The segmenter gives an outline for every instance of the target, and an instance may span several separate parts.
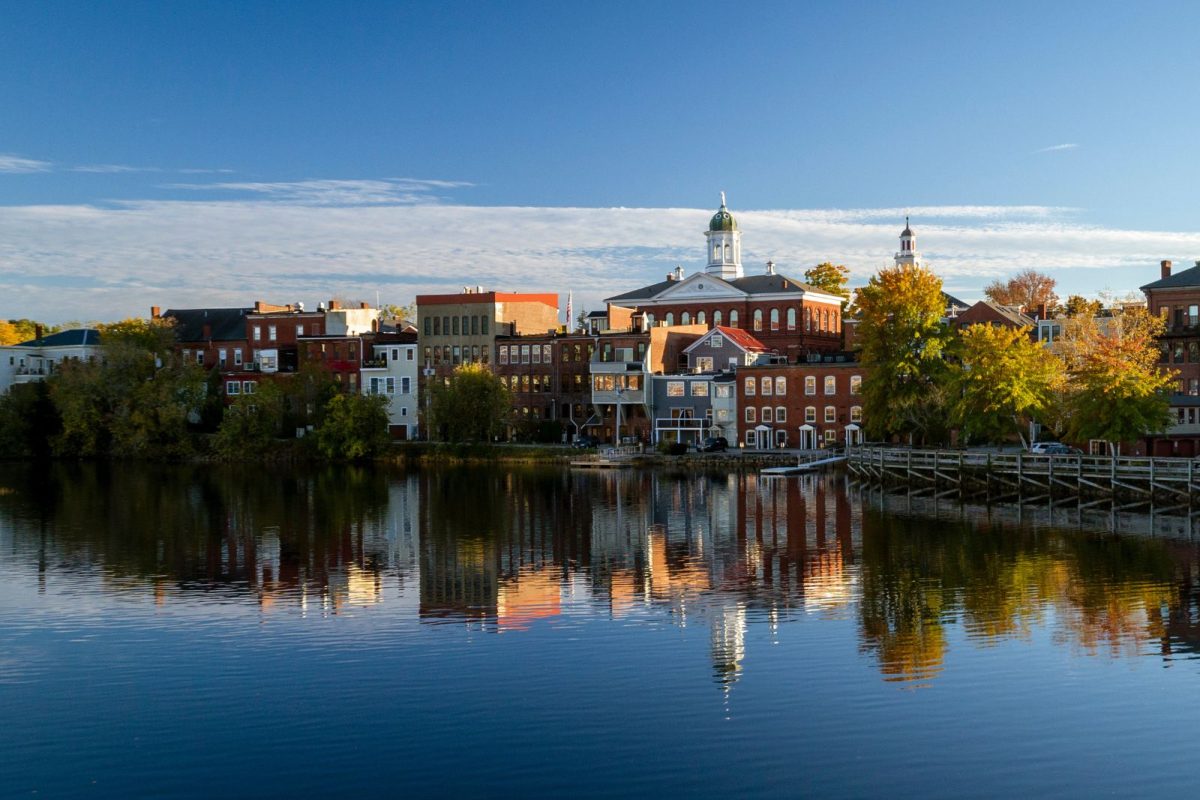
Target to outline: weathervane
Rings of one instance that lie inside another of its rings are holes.
[[[722,191],[720,192],[721,198],[721,207],[725,207],[726,205],[726,200],[725,193],[726,192]]]

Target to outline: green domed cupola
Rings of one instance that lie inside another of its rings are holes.
[[[715,232],[724,231],[737,231],[737,224],[732,214],[727,210],[725,202],[724,191],[720,194],[722,199],[720,208],[712,218],[709,227],[709,231]]]

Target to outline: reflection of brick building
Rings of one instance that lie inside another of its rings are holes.
[[[850,360],[836,361],[840,356],[831,356],[817,363],[764,365],[740,369],[737,374],[737,384],[739,440],[746,447],[761,448],[784,447],[809,449],[862,442],[862,411],[861,386],[865,371],[861,364]]]

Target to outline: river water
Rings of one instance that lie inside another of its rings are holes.
[[[975,506],[882,494],[833,475],[784,479],[527,469],[457,469],[391,473],[351,468],[311,471],[58,465],[0,468],[0,797],[578,796],[1077,797],[1191,793],[1200,719],[1200,549],[1185,519]]]

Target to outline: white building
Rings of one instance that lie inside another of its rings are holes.
[[[40,381],[52,374],[66,359],[92,360],[101,356],[100,336],[98,330],[82,328],[63,331],[18,344],[0,347],[0,393],[7,393],[13,385]]]
[[[361,371],[361,391],[365,394],[379,394],[389,397],[389,428],[393,437],[399,439],[414,439],[417,433],[418,393],[417,343],[415,334],[400,333],[384,341],[382,336],[374,342],[372,357],[364,362]]]

